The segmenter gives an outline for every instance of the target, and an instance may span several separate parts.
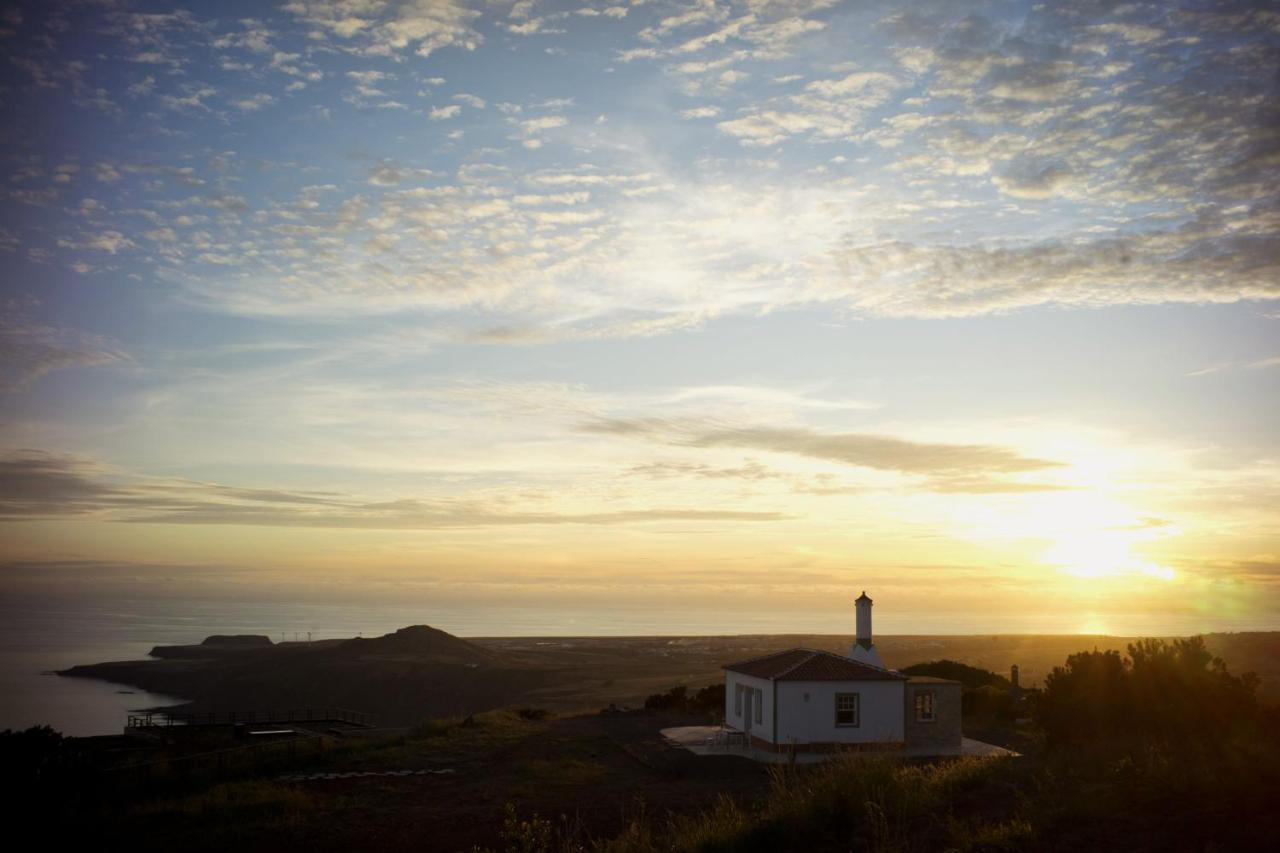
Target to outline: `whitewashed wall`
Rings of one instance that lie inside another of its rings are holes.
[[[861,682],[779,682],[777,743],[863,743],[902,742],[905,736],[903,715],[904,699],[903,681],[867,681]],[[836,727],[835,722],[835,697],[837,693],[857,693],[860,697],[860,724],[856,727]]]
[[[760,689],[762,698],[762,710],[759,723],[752,721],[751,731],[754,736],[771,741],[773,734],[773,693],[774,683],[766,679],[755,678],[744,674],[726,671],[725,722],[729,727],[746,732],[746,725],[742,714],[735,714],[735,701],[736,685],[741,684],[745,687]],[[745,713],[746,705],[744,697],[743,709]]]

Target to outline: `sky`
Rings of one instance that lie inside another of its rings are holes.
[[[473,612],[523,606],[589,625],[587,614],[625,606],[653,634],[679,609],[682,629],[726,634],[767,617],[778,631],[851,631],[853,598],[865,588],[877,600],[877,628],[901,633],[996,632],[1170,633],[1280,628],[1280,10],[1272,3],[835,2],[828,0],[591,3],[386,0],[185,3],[72,0],[3,6],[0,29],[0,592],[424,603]]]

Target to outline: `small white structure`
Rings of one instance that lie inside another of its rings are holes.
[[[873,641],[871,625],[872,600],[864,593],[855,601],[855,640],[847,657],[821,650],[797,648],[726,666],[726,726],[744,733],[751,747],[773,751],[829,751],[850,748],[897,746],[918,754],[959,754],[961,746],[960,713],[961,689],[959,682],[933,678],[910,677],[884,667]]]
[[[872,637],[872,610],[873,602],[863,590],[859,598],[855,600],[855,641],[851,648],[849,656],[853,660],[871,665],[881,669],[886,668],[875,647]]]

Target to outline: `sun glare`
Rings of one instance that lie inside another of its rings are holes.
[[[1074,536],[1056,542],[1042,554],[1040,561],[1074,577],[1094,579],[1112,578],[1135,575],[1170,581],[1176,576],[1172,569],[1138,557],[1131,551],[1135,540],[1130,531],[1096,530],[1080,531]]]

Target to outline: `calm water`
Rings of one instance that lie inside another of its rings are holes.
[[[793,613],[710,613],[699,607],[656,609],[651,605],[549,609],[539,606],[493,606],[396,602],[330,603],[181,598],[156,599],[95,597],[53,599],[3,594],[0,598],[0,730],[47,724],[68,735],[119,734],[130,710],[178,702],[178,698],[149,694],[126,686],[43,674],[78,664],[145,658],[155,645],[198,643],[210,634],[249,633],[270,635],[273,640],[305,638],[309,630],[315,639],[375,636],[412,624],[429,624],[460,636],[580,636],[682,634],[795,633],[842,633],[852,629],[852,616],[838,611],[811,616]],[[938,618],[940,614],[888,614],[878,623],[885,633],[984,634],[984,616]],[[1030,616],[1026,625],[1010,623],[999,626],[1000,633],[1080,633],[1079,613],[1059,621]],[[1120,635],[1169,635],[1211,630],[1210,625],[1107,624],[1108,633]],[[1242,624],[1227,627],[1245,631],[1262,627]]]

